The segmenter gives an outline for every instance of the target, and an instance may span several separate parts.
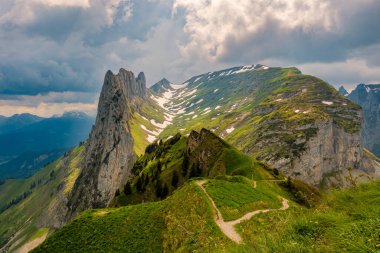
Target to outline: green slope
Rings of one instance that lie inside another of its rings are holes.
[[[64,156],[53,163],[47,166],[30,178],[23,180],[7,180],[4,184],[0,185],[0,208],[4,209],[0,214],[0,248],[7,244],[12,245],[11,249],[17,248],[28,241],[32,238],[40,233],[40,229],[49,218],[49,212],[48,207],[52,202],[56,200],[58,192],[62,189],[65,194],[69,193],[76,178],[79,174],[78,164],[83,150],[83,146],[79,146]],[[26,196],[17,203],[13,205],[9,205],[12,200],[19,199],[20,196]],[[3,207],[8,206],[7,210]]]
[[[230,243],[224,240],[223,236],[212,221],[212,215],[211,210],[202,192],[193,183],[185,185],[169,198],[163,201],[118,208],[116,209],[93,210],[85,212],[72,222],[58,231],[34,252],[103,252],[156,252],[169,251],[182,248],[185,251],[200,250],[208,247],[212,248]]]
[[[276,176],[273,170],[264,164],[259,162],[237,150],[208,130],[203,129],[198,133],[194,131],[187,137],[177,134],[173,137],[165,141],[154,142],[147,147],[144,155],[139,157],[132,170],[133,176],[113,202],[113,206],[119,206],[163,199],[169,195],[177,188],[193,177],[203,177],[212,178],[227,175],[237,175],[246,176],[252,179],[283,179],[281,175]]]
[[[200,252],[281,252],[285,249],[292,252],[374,252],[380,247],[378,223],[380,215],[378,207],[380,203],[380,182],[376,182],[364,184],[355,189],[343,191],[335,191],[324,194],[322,204],[310,209],[291,203],[290,208],[284,211],[276,211],[257,215],[249,220],[237,225],[238,232],[243,236],[244,244],[238,245],[229,240],[219,229],[214,222],[210,203],[198,186],[193,181],[184,185],[168,198],[162,201],[111,209],[90,210],[82,214],[75,220],[54,234],[41,246],[33,252],[160,252],[187,252],[191,251]],[[231,201],[247,198],[245,190],[239,190],[224,196],[225,200],[218,202],[221,208],[231,208]],[[231,187],[232,181],[214,180],[213,184],[217,183],[219,191],[228,191]],[[271,194],[280,193],[287,197],[286,192],[278,188]],[[251,203],[263,201],[260,197],[250,198]],[[208,190],[212,191],[209,185]]]
[[[185,88],[178,89],[170,100],[173,105],[169,110],[183,109],[184,113],[177,115],[171,124],[160,134],[161,139],[179,132],[186,134],[193,130],[199,130],[204,127],[210,129],[240,150],[261,160],[270,160],[277,157],[288,157],[295,159],[300,156],[305,149],[307,141],[317,133],[316,123],[331,120],[347,132],[352,133],[360,131],[360,119],[357,113],[360,107],[342,96],[331,86],[325,82],[315,77],[302,74],[297,68],[273,68],[239,72],[239,68],[233,68],[204,74],[189,80]]]

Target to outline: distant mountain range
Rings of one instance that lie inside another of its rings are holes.
[[[342,86],[339,89],[339,93],[354,102],[358,104],[362,107],[363,111],[364,117],[363,127],[361,132],[363,145],[380,158],[380,84],[360,84],[349,94],[346,89]]]
[[[0,179],[11,178],[23,178],[31,175],[43,166],[62,155],[71,148],[77,145],[88,137],[91,127],[95,119],[81,112],[67,112],[60,116],[54,116],[50,118],[44,118],[30,114],[17,114],[10,117],[0,117]]]

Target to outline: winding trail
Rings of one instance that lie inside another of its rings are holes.
[[[239,244],[242,243],[242,238],[237,232],[234,226],[237,224],[241,223],[243,221],[247,220],[256,215],[260,213],[264,213],[272,211],[281,210],[285,210],[289,208],[289,204],[287,199],[280,197],[282,200],[282,207],[278,209],[266,209],[253,211],[246,214],[240,218],[235,220],[225,222],[223,218],[221,213],[217,207],[214,201],[211,197],[207,192],[203,185],[208,181],[206,180],[200,180],[195,183],[203,190],[203,191],[206,195],[210,201],[215,211],[214,219],[216,223],[220,228],[223,233],[233,241]],[[254,188],[256,188],[256,181],[254,181],[253,189]]]

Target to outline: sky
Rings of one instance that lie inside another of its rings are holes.
[[[149,86],[165,77],[175,83],[181,83],[194,75],[225,68],[258,63],[282,67],[295,66],[305,73],[317,76],[337,87],[343,85],[350,91],[357,83],[380,83],[380,0],[161,0],[0,0],[0,115],[9,116],[16,113],[31,113],[46,117],[72,110],[80,110],[92,115],[96,113],[97,101],[106,71],[110,69],[115,73],[122,67],[136,72],[144,71]]]

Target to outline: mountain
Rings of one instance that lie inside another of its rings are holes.
[[[342,86],[340,86],[338,90],[339,94],[341,94],[343,96],[347,96],[349,94],[347,90]]]
[[[54,150],[42,152],[35,152],[31,151],[23,153],[14,158],[10,160],[0,164],[0,180],[8,178],[23,178],[28,177],[32,175],[41,168],[53,161],[56,160],[65,153],[66,149],[62,149],[60,150]]]
[[[150,90],[155,92],[157,93],[161,93],[168,89],[172,89],[171,86],[171,82],[169,81],[165,78],[161,79],[161,80],[150,87]]]
[[[0,166],[0,179],[11,178],[23,178],[31,175],[45,164],[54,160],[70,149],[86,139],[93,123],[94,119],[83,113],[75,112],[66,112],[61,117],[41,118],[37,116],[26,114],[15,115],[8,118],[0,127],[0,157],[3,162]],[[21,167],[16,167],[18,163]]]
[[[271,68],[261,65],[250,65],[202,74],[191,78],[182,85],[173,85],[162,93],[153,93],[152,98],[166,110],[166,118],[164,122],[155,122],[148,118],[145,122],[154,124],[154,128],[149,129],[150,133],[160,133],[155,137],[163,139],[178,132],[186,134],[193,129],[198,130],[204,127],[210,129],[237,148],[257,159],[265,162],[289,176],[300,179],[317,187],[343,186],[349,184],[345,178],[350,175],[359,178],[363,173],[375,176],[380,166],[364,150],[360,143],[360,131],[362,116],[360,107],[339,95],[334,88],[316,77],[304,75],[296,68]]]
[[[239,175],[257,179],[267,178],[268,179],[277,179],[273,170],[267,166],[242,153],[208,130],[203,128],[200,132],[192,131],[188,137],[183,136],[179,133],[165,141],[155,142],[147,146],[146,150],[144,155],[139,157],[132,169],[132,176],[124,187],[124,191],[117,195],[110,206],[122,206],[128,204],[136,204],[149,201],[155,201],[163,199],[170,195],[179,187],[187,182],[190,178],[201,177],[214,178],[219,176],[232,175]]]
[[[362,115],[360,107],[342,96],[332,87],[316,77],[305,75],[295,68],[274,68],[258,64],[231,68],[194,76],[182,84],[174,84],[164,80],[147,89],[144,73],[140,73],[136,78],[132,72],[122,69],[117,74],[107,71],[99,100],[97,118],[88,139],[59,159],[26,180],[8,180],[0,185],[0,231],[3,249],[11,251],[39,243],[49,236],[48,241],[36,250],[57,251],[56,247],[70,251],[116,251],[122,248],[132,251],[143,251],[149,247],[149,251],[204,251],[211,248],[219,251],[220,247],[238,251],[242,249],[233,242],[253,241],[253,235],[242,231],[252,231],[253,223],[246,229],[235,231],[232,223],[241,225],[239,218],[264,212],[286,211],[290,203],[291,225],[286,227],[292,236],[312,236],[300,240],[318,242],[316,231],[327,231],[323,242],[339,238],[358,225],[351,215],[336,216],[342,208],[355,207],[354,211],[362,212],[361,207],[346,204],[349,192],[322,196],[317,188],[346,187],[357,187],[358,183],[379,178],[380,161],[361,146],[360,134]],[[375,208],[376,187],[369,185],[353,198],[371,203]],[[374,213],[363,213],[363,218],[369,225]],[[316,216],[324,210],[323,203],[329,203],[327,216]],[[370,234],[349,234],[354,238],[370,238]],[[272,246],[278,249],[293,245],[291,238],[284,245]],[[327,251],[334,251],[342,245],[328,245]],[[284,220],[275,215],[278,224],[283,224]],[[304,223],[314,217],[315,224]],[[260,249],[273,250],[267,244]],[[357,244],[345,246],[350,251]],[[335,224],[326,230],[324,224]],[[94,208],[105,208],[100,210],[86,211]],[[264,223],[273,223],[265,217]],[[309,213],[304,206],[312,208]],[[108,248],[103,247],[106,240]]]
[[[363,110],[364,118],[362,132],[362,142],[364,146],[379,157],[380,157],[380,84],[359,84],[348,96],[348,98],[361,106]]]
[[[0,125],[8,118],[2,115],[0,115]]]
[[[44,119],[44,118],[34,115],[26,113],[22,114],[16,114],[10,117],[6,117],[1,120],[0,123],[0,134],[4,134],[6,133],[13,132],[24,127],[40,121]]]

